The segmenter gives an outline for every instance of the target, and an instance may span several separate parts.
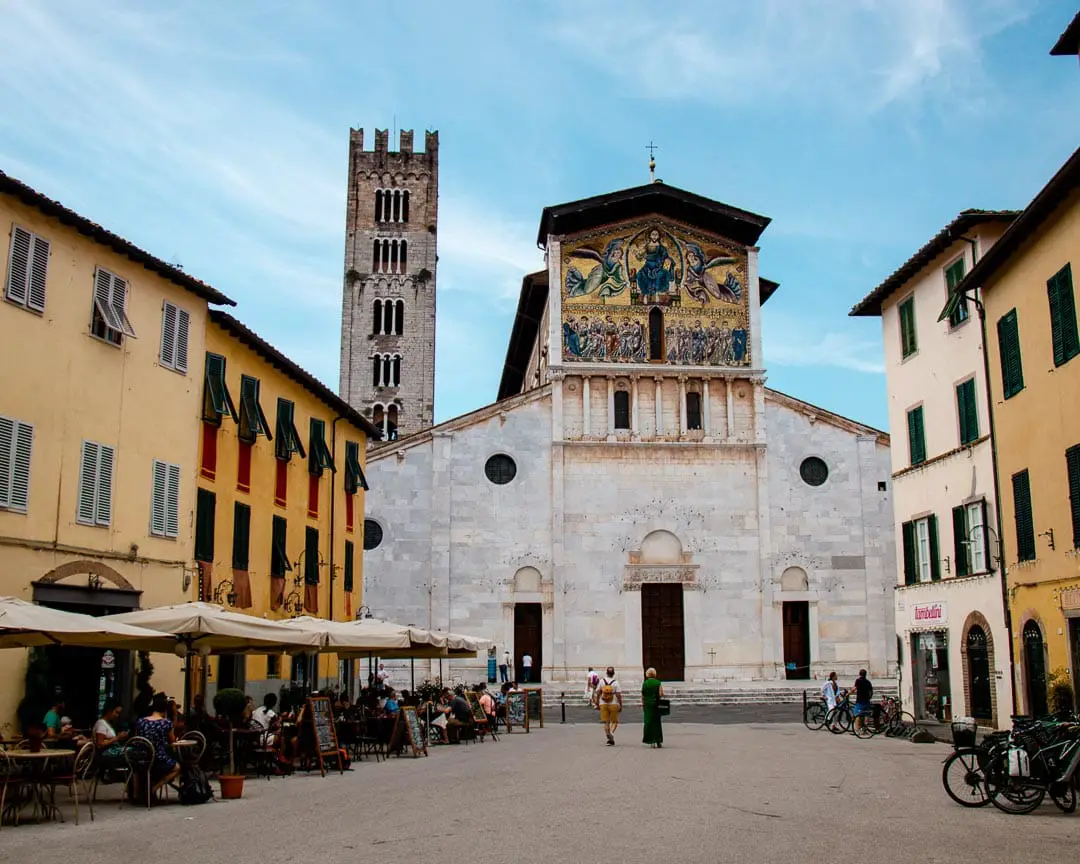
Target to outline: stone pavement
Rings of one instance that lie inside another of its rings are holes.
[[[428,758],[363,762],[347,774],[247,780],[244,800],[186,808],[173,804],[152,810],[117,809],[115,786],[105,790],[95,823],[9,827],[0,830],[0,861],[46,864],[103,864],[152,859],[233,864],[321,862],[469,860],[470,864],[514,864],[527,861],[710,864],[856,861],[1061,863],[1073,859],[1080,816],[1065,816],[1048,805],[1032,816],[1010,817],[991,808],[968,810],[951,803],[940,785],[940,763],[950,748],[881,738],[868,741],[809,730],[794,724],[697,725],[668,724],[664,750],[643,748],[640,724],[624,724],[615,747],[604,746],[599,724],[558,725],[481,744],[435,748]]]

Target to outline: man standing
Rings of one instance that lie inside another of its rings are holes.
[[[525,683],[531,682],[532,657],[529,653],[525,653],[522,658],[523,675],[523,679]]]
[[[500,679],[500,683],[507,683],[509,680],[509,668],[511,664],[511,656],[509,650],[505,649],[502,657],[502,661],[499,667]]]
[[[831,710],[837,706],[839,691],[837,681],[837,672],[831,672],[828,677],[822,688],[822,697],[825,701],[827,710]]]
[[[615,677],[615,671],[613,667],[608,667],[606,671],[606,677],[601,678],[598,686],[595,691],[594,702],[599,707],[601,720],[603,724],[608,746],[614,746],[614,732],[616,731],[623,702],[623,698],[620,685]]]
[[[377,690],[381,692],[385,691],[388,687],[392,678],[391,673],[385,669],[384,664],[380,663],[376,677],[377,679]]]
[[[867,677],[867,670],[861,668],[859,675],[854,684],[856,699],[853,711],[855,730],[861,729],[871,711],[871,701],[873,693],[873,686]]]
[[[587,672],[585,691],[585,702],[590,705],[594,702],[594,694],[599,683],[599,676],[590,665]]]

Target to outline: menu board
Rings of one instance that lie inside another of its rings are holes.
[[[343,770],[342,761],[339,757],[339,749],[330,699],[324,696],[314,696],[307,700],[306,719],[311,722],[314,734],[315,747],[318,757],[321,773],[325,776],[324,757],[331,757],[337,761],[339,770]]]
[[[527,724],[530,728],[536,722],[542,729],[544,725],[543,718],[542,688],[525,688],[524,690],[526,697],[526,714]]]
[[[472,713],[474,721],[478,724],[486,723],[487,717],[480,702],[478,693],[471,691],[466,691],[465,696]]]
[[[400,709],[400,715],[403,719],[405,728],[414,757],[418,757],[421,751],[427,757],[426,739],[421,728],[419,719],[415,706],[405,706]]]
[[[508,692],[506,705],[507,713],[507,730],[512,732],[515,727],[522,727],[528,732],[526,706],[526,695],[523,691]]]

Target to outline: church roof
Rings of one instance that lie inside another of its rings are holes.
[[[547,236],[569,234],[624,220],[652,214],[669,217],[752,247],[771,220],[767,217],[744,210],[659,182],[543,208],[537,244],[545,247]]]
[[[1056,43],[1050,51],[1050,55],[1060,56],[1077,55],[1080,51],[1080,12],[1078,12],[1072,21],[1061,35]]]
[[[547,270],[529,274],[524,277],[505,359],[497,400],[501,400],[521,392],[533,347],[536,343],[548,296],[548,275]]]

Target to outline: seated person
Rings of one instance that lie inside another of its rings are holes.
[[[485,684],[482,683],[478,685],[479,695],[479,702],[490,725],[493,729],[495,725],[495,703],[493,698],[486,688]]]
[[[384,704],[384,714],[396,716],[400,708],[400,704],[396,696],[395,691],[391,688],[387,688],[386,693],[386,698]]]
[[[474,726],[474,720],[471,709],[463,695],[456,691],[449,705],[448,734],[452,741],[455,737],[460,741],[460,733],[462,728]]]
[[[50,708],[46,713],[44,717],[43,723],[46,739],[54,740],[61,737],[63,728],[63,715],[65,704],[63,697],[57,693]]]
[[[153,745],[155,754],[152,771],[152,791],[156,792],[162,786],[173,781],[180,774],[180,766],[174,757],[171,746],[176,741],[172,723],[168,718],[168,699],[164,693],[159,692],[154,695],[150,715],[136,721],[136,734],[148,740]]]
[[[122,708],[121,703],[114,698],[106,701],[102,715],[95,723],[92,732],[99,765],[104,769],[117,768],[122,768],[126,765],[123,754],[124,744],[129,734],[125,731],[116,732],[114,727],[120,716]]]
[[[431,725],[438,730],[440,736],[441,742],[445,744],[449,743],[447,732],[447,727],[450,714],[450,704],[451,698],[449,689],[444,688],[440,694],[437,702],[432,705],[431,710]]]
[[[263,734],[260,738],[263,747],[272,747],[276,744],[277,738],[275,732],[279,727],[280,723],[278,715],[274,709],[277,704],[277,696],[273,693],[266,693],[263,705],[253,711],[251,718],[251,728],[262,730]]]
[[[192,730],[206,732],[213,724],[205,705],[205,695],[201,693],[194,696],[191,708],[187,714],[185,720],[185,725],[187,729]]]

